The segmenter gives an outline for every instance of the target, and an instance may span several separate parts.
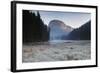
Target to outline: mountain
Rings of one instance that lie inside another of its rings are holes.
[[[91,21],[89,21],[80,27],[75,29],[71,32],[69,34],[67,37],[67,39],[72,40],[91,40]]]
[[[62,37],[67,37],[67,36],[73,29],[73,28],[67,25],[63,22],[59,20],[52,20],[52,22],[51,20],[49,24],[50,32],[50,40],[56,40],[65,39]]]

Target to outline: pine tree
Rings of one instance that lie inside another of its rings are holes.
[[[47,41],[48,39],[48,33],[47,29],[48,29],[46,25],[44,25],[44,23],[41,18],[39,11],[37,11],[37,16],[34,12],[30,12],[29,10],[23,10],[23,43],[34,42],[43,41]]]

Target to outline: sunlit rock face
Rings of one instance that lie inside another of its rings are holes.
[[[50,40],[64,40],[64,38],[66,38],[69,33],[74,29],[72,28],[71,27],[67,25],[63,22],[59,20],[53,20],[49,23],[50,31]]]

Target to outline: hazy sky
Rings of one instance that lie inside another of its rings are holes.
[[[90,13],[86,13],[72,12],[61,12],[47,11],[39,11],[40,14],[42,19],[46,25],[48,25],[50,21],[54,20],[54,19],[63,21],[65,24],[70,26],[74,28],[78,28],[79,27],[91,19],[91,14]],[[35,12],[36,14],[36,11],[32,11]]]

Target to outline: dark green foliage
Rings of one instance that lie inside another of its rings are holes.
[[[39,12],[38,11],[36,16],[35,13],[33,13],[28,10],[23,10],[23,43],[34,42],[47,41],[48,41],[49,37],[49,31],[47,26],[45,25],[44,24],[40,16]]]
[[[67,39],[72,40],[91,40],[91,21],[90,21],[86,23],[82,26],[78,28],[73,30],[68,36]]]

